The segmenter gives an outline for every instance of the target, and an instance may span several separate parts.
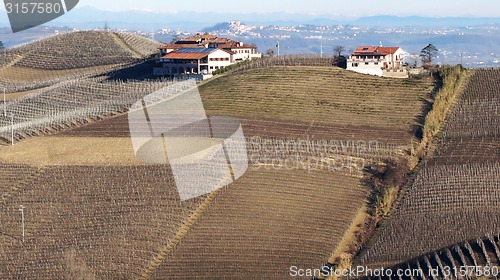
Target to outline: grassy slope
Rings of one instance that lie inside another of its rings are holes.
[[[388,127],[394,127],[406,129],[416,124],[415,119],[422,111],[423,101],[432,90],[433,86],[430,82],[409,80],[401,80],[389,79],[359,74],[330,67],[279,67],[253,70],[226,76],[205,84],[200,88],[205,106],[209,113],[222,115],[227,114],[246,118],[263,119],[275,119],[293,122],[308,123],[312,121],[329,125],[342,125]]]

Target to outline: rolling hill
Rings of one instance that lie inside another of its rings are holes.
[[[0,57],[0,85],[4,87],[8,93],[18,93],[46,87],[68,80],[78,80],[115,71],[123,68],[130,67],[144,62],[143,58],[148,57],[157,52],[160,43],[138,35],[127,33],[92,31],[78,31],[63,33],[30,43],[8,49]]]
[[[290,264],[312,269],[338,260],[342,253],[356,251],[349,242],[372,221],[367,209],[371,191],[364,180],[366,166],[402,156],[408,145],[416,140],[435,88],[432,80],[395,80],[358,74],[331,67],[282,66],[248,70],[225,74],[200,85],[199,89],[207,114],[211,116],[232,116],[241,120],[251,167],[239,180],[211,193],[191,200],[181,201],[170,166],[145,164],[135,160],[129,133],[127,106],[162,87],[172,85],[169,81],[110,80],[107,72],[89,77],[66,79],[64,75],[49,87],[8,103],[8,110],[20,113],[14,119],[17,130],[15,146],[9,145],[8,129],[4,129],[4,144],[0,146],[0,185],[5,186],[0,205],[0,263],[12,264],[0,267],[0,279],[33,278],[128,279],[135,278],[172,279],[288,278]],[[71,63],[65,58],[67,46],[73,46],[91,59],[93,50],[98,50],[107,58],[139,59],[139,54],[147,53],[150,45],[121,34],[95,33],[77,33],[63,36],[91,36],[101,39],[92,45],[76,46],[77,39],[56,45],[62,38],[53,39],[54,53],[45,50],[44,57]],[[35,71],[40,65],[30,65],[23,57],[5,67]],[[25,205],[26,223],[25,243],[20,238],[19,205]],[[78,75],[88,67],[76,61],[73,69]],[[23,47],[29,50],[48,46],[46,42]],[[9,127],[9,118],[1,116],[0,123],[4,128]],[[0,79],[7,80],[5,72],[0,72]],[[92,67],[108,66],[92,62]],[[116,65],[122,71],[128,65]]]
[[[126,79],[140,59],[156,49],[155,42],[128,34],[92,31],[64,34],[9,51],[0,74],[1,81],[42,88],[6,103],[8,112],[14,112],[15,145],[10,145],[10,117],[0,114],[0,184],[3,188],[0,204],[0,264],[0,278],[75,279],[236,279],[288,279],[291,264],[306,269],[315,269],[326,263],[335,264],[346,254],[357,253],[362,232],[374,222],[369,212],[372,190],[366,180],[368,167],[406,156],[410,145],[419,140],[425,118],[436,96],[436,85],[432,79],[412,79],[400,80],[368,76],[326,66],[289,66],[267,67],[230,72],[198,85],[201,97],[208,116],[228,116],[240,119],[245,137],[250,168],[239,180],[209,194],[185,201],[181,201],[170,165],[147,164],[136,160],[132,146],[127,110],[134,102],[159,89],[173,85],[175,81]],[[497,120],[494,116],[497,108],[498,71],[476,71],[472,76],[439,137],[437,155],[428,161],[403,198],[398,209],[385,229],[361,256],[361,263],[372,265],[408,265],[408,261],[417,260],[419,265],[437,261],[431,254],[442,256],[449,246],[486,252],[476,262],[493,260],[497,211],[495,198],[498,191]],[[25,243],[20,238],[19,205],[25,206]],[[430,230],[411,237],[404,233],[424,226]],[[53,73],[38,79],[25,73]],[[467,152],[468,145],[482,148],[473,153]],[[491,214],[489,218],[477,219],[483,212]],[[80,55],[85,61],[67,59]],[[492,195],[485,198],[482,189]],[[460,218],[470,222],[458,224]],[[18,88],[11,92],[24,92]]]

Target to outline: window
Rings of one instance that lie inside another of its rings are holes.
[[[365,62],[365,65],[369,65],[369,62]]]
[[[366,47],[361,50],[366,51],[369,49],[369,48]]]
[[[211,71],[213,69],[215,68],[212,66],[210,66]]]
[[[219,69],[219,66],[215,66],[215,69]]]
[[[374,65],[379,65],[379,63],[378,62],[374,62]]]
[[[352,67],[358,67],[358,63],[352,63]]]

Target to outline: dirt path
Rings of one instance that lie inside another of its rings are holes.
[[[20,55],[16,55],[16,58],[15,58],[10,62],[2,67],[3,68],[8,68],[13,66],[18,62],[24,58],[24,57]]]
[[[110,33],[117,44],[118,44],[123,48],[127,50],[132,54],[134,58],[143,58],[143,55],[131,47],[121,38],[115,33]]]

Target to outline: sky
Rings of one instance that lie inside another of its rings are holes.
[[[231,13],[270,13],[275,12],[295,14],[324,15],[355,17],[381,15],[445,17],[454,16],[495,17],[500,17],[500,10],[497,0],[418,0],[414,1],[400,0],[358,0],[354,1],[336,0],[251,0],[247,1],[207,0],[190,0],[186,1],[160,0],[120,0],[116,1],[104,0],[80,0],[79,6],[89,6],[100,9],[112,11],[134,10],[159,11],[172,13],[185,11]]]

